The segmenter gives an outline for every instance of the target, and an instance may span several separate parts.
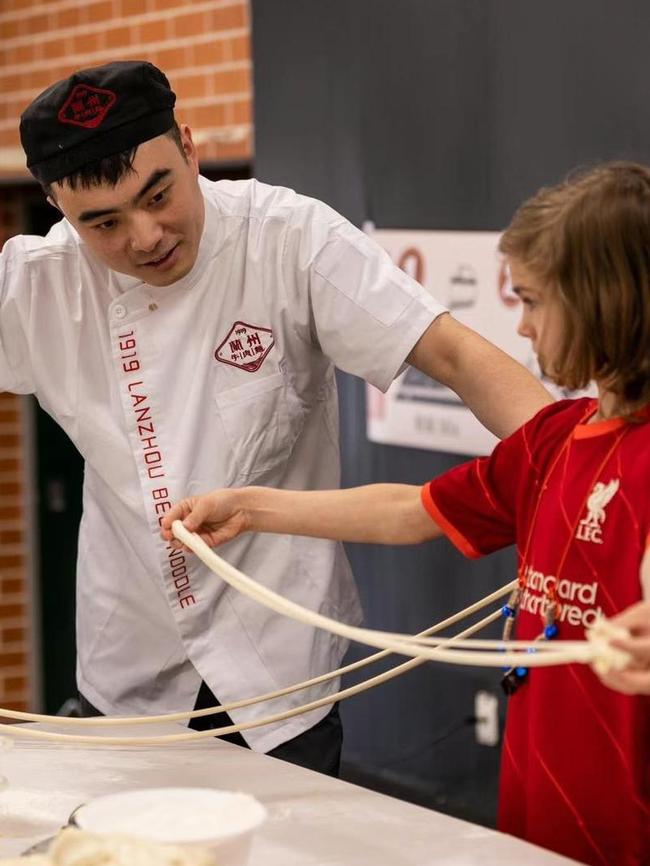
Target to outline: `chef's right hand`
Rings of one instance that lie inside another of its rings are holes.
[[[241,503],[240,491],[236,489],[221,489],[199,496],[188,497],[172,505],[171,509],[166,512],[161,522],[161,534],[164,540],[173,543],[179,548],[187,548],[172,534],[172,523],[176,520],[180,520],[188,531],[197,533],[209,547],[215,547],[233,539],[250,528],[250,520],[246,510]]]

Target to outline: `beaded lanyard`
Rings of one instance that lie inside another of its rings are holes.
[[[542,631],[534,640],[550,640],[558,636],[559,630],[557,619],[561,608],[558,593],[560,574],[573,541],[580,517],[584,512],[588,498],[598,478],[629,428],[627,424],[618,434],[600,464],[591,482],[587,487],[585,497],[579,508],[560,559],[553,584],[545,591],[546,603],[543,608],[542,618],[544,623]],[[523,554],[518,572],[518,584],[511,594],[507,602],[502,608],[504,623],[502,636],[504,641],[511,639],[526,585],[525,565],[527,561],[539,509],[544,492],[547,488],[551,476],[562,456],[568,461],[568,450],[573,439],[574,431],[572,429],[544,476],[543,481],[530,524]],[[511,696],[527,679],[530,670],[523,665],[506,669],[501,681],[502,687],[507,696]],[[593,411],[591,406],[576,426],[584,423]],[[535,651],[532,647],[529,652]]]

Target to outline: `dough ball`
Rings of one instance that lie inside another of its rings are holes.
[[[51,845],[47,856],[37,856],[15,859],[0,860],[0,866],[217,866],[215,860],[208,851],[196,849],[182,849],[178,847],[149,842],[135,837],[112,834],[97,834],[71,828],[67,828],[60,832]]]

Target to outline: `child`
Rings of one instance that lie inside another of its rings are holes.
[[[520,208],[501,240],[515,291],[523,301],[519,334],[530,339],[545,375],[569,389],[584,387],[592,378],[598,386],[598,399],[563,400],[545,408],[486,457],[459,466],[423,486],[378,484],[344,491],[299,492],[261,488],[231,489],[181,501],[164,516],[163,535],[169,541],[172,520],[179,518],[213,547],[245,531],[291,533],[360,542],[417,543],[445,534],[467,557],[478,557],[513,543],[517,545],[519,588],[506,611],[519,639],[579,639],[600,614],[610,616],[650,596],[650,556],[646,554],[650,525],[650,171],[634,163],[605,165],[537,194]],[[585,665],[569,665],[509,673],[507,684],[512,693],[503,747],[498,828],[593,866],[641,866],[650,864],[650,698],[613,692]]]

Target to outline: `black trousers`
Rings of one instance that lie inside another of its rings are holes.
[[[338,704],[334,704],[328,714],[312,728],[271,750],[268,755],[288,762],[336,777],[339,773],[343,735]],[[232,720],[226,712],[190,719],[189,728],[196,730],[216,730],[233,724]],[[195,703],[194,710],[203,709],[221,705],[204,681],[202,683]],[[98,716],[103,715],[80,692],[79,699],[83,717]],[[244,748],[250,748],[239,732],[223,735],[222,739]]]

